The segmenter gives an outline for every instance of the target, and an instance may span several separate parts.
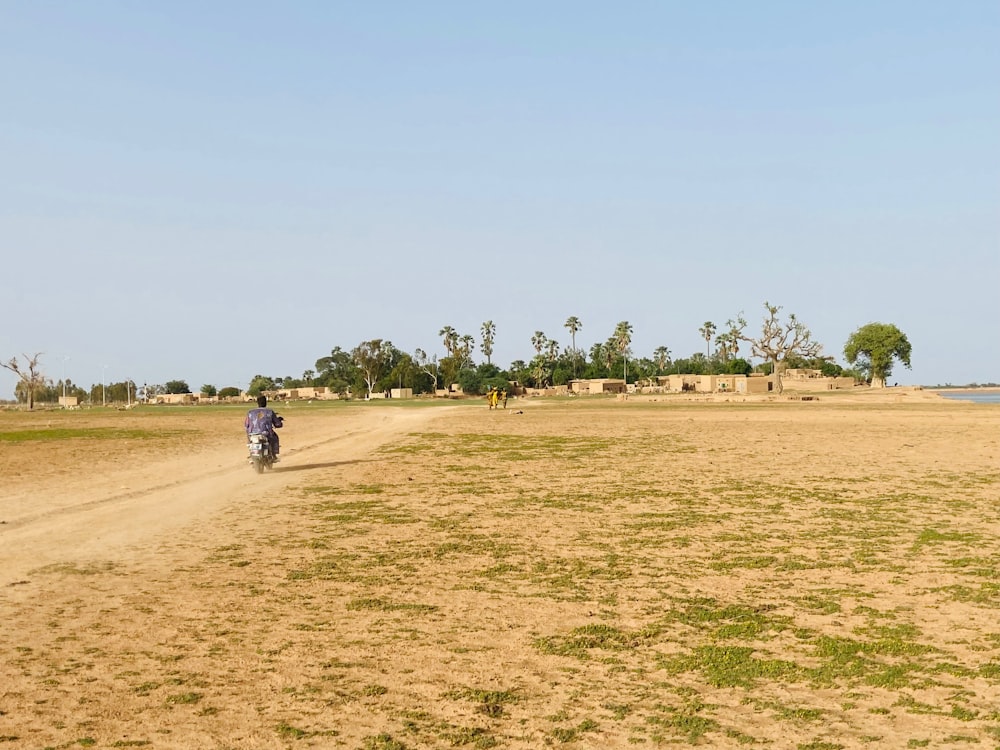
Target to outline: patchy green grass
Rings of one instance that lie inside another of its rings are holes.
[[[140,429],[129,429],[113,427],[55,427],[51,428],[31,428],[9,431],[0,431],[0,441],[5,443],[44,442],[75,440],[102,440],[107,441],[130,440],[161,440],[165,438],[176,438],[192,431],[182,430],[155,431]]]
[[[879,747],[887,725],[922,717],[906,746],[995,745],[1000,738],[999,556],[992,548],[1000,473],[971,459],[945,470],[934,465],[934,441],[966,441],[970,452],[994,424],[977,412],[948,410],[933,430],[909,426],[922,412],[902,409],[883,414],[882,454],[861,447],[871,410],[847,405],[655,405],[629,402],[548,403],[515,416],[459,409],[360,461],[312,469],[252,508],[233,510],[201,538],[198,562],[170,569],[170,545],[143,579],[130,570],[82,560],[34,572],[46,585],[71,578],[74,595],[47,606],[36,642],[0,640],[0,661],[32,691],[33,710],[42,715],[56,702],[87,695],[88,679],[105,690],[95,664],[112,663],[114,696],[131,712],[169,714],[196,719],[209,737],[246,722],[281,746],[337,746],[383,750],[429,747],[771,746],[792,741],[800,748]],[[54,731],[62,741],[102,736],[88,726]],[[109,597],[113,582],[142,581]]]

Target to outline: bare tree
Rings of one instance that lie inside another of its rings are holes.
[[[747,324],[741,313],[736,320],[734,329],[738,338],[750,344],[753,355],[760,357],[771,363],[777,392],[783,392],[781,374],[786,359],[791,355],[812,358],[820,356],[823,347],[817,342],[813,341],[811,331],[793,314],[789,314],[787,320],[783,322],[779,317],[781,307],[764,302],[767,314],[763,321],[761,336],[756,338],[748,336],[744,333]]]
[[[24,390],[27,405],[29,410],[33,409],[35,391],[45,386],[46,379],[39,369],[39,360],[42,353],[37,353],[33,356],[23,355],[25,362],[20,365],[16,357],[12,357],[7,363],[0,362],[0,366],[16,374],[20,380],[20,387]]]

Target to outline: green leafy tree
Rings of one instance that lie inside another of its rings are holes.
[[[688,358],[682,358],[675,361],[671,369],[680,374],[691,374],[698,375],[710,373],[711,363],[704,353],[700,352],[696,352]]]
[[[590,378],[608,377],[608,372],[606,362],[609,358],[607,350],[608,346],[606,343],[598,342],[591,346],[589,351],[590,357],[590,364],[586,370],[585,377]]]
[[[247,393],[255,397],[266,391],[272,391],[276,389],[275,378],[258,374],[252,378],[248,386]],[[169,382],[166,386],[169,388]],[[169,394],[171,391],[167,391]]]
[[[331,351],[330,355],[317,360],[315,364],[318,382],[332,391],[343,395],[349,393],[354,383],[361,383],[360,373],[350,353],[337,346]]]
[[[860,370],[869,378],[872,387],[884,388],[896,360],[910,369],[911,345],[906,335],[893,324],[874,322],[861,327],[851,334],[844,348],[844,355],[847,362],[852,365],[857,364]]]
[[[201,387],[200,393],[204,396],[210,398],[214,397],[218,395],[218,389],[214,385],[210,384],[206,384]]]
[[[734,357],[725,362],[723,371],[727,374],[733,374],[750,375],[753,370],[751,363],[745,359],[736,357]]]
[[[220,399],[234,398],[239,397],[240,393],[239,388],[232,386],[227,386],[220,389],[218,395]]]
[[[780,318],[781,306],[772,305],[765,301],[764,306],[767,313],[764,318],[760,336],[752,337],[745,334],[746,322],[741,313],[736,319],[735,328],[739,339],[751,345],[752,353],[770,363],[776,380],[776,389],[779,394],[783,390],[781,375],[787,358],[794,355],[807,358],[820,356],[823,347],[817,342],[813,341],[811,331],[793,314],[789,314],[786,321]]]
[[[392,367],[384,379],[389,388],[412,388],[416,393],[414,378],[420,371],[413,359],[410,355],[393,348],[389,364]]]
[[[351,354],[354,361],[360,370],[369,396],[369,399],[384,370],[391,360],[393,347],[389,341],[381,339],[372,339],[361,343],[353,349]]]
[[[164,387],[167,394],[187,394],[192,392],[186,381],[180,380],[172,380],[166,382]]]
[[[527,383],[530,376],[530,367],[524,360],[513,360],[509,368],[510,379],[522,384]]]
[[[112,403],[130,403],[135,400],[137,389],[135,383],[130,380],[120,382],[110,383],[106,385],[105,400]]]

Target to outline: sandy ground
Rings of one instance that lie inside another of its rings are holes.
[[[216,433],[192,438],[168,433],[159,447],[125,440],[106,448],[102,443],[60,450],[50,444],[24,446],[23,457],[8,447],[2,463],[4,482],[0,520],[3,543],[0,549],[0,584],[9,585],[32,569],[59,563],[76,563],[90,559],[119,559],[193,524],[204,523],[227,509],[263,501],[295,479],[296,472],[334,467],[341,463],[361,460],[377,447],[432,415],[419,411],[354,411],[345,419],[330,420],[328,414],[318,417],[305,415],[288,434],[281,461],[264,483],[247,468],[238,417],[235,425],[208,423],[211,430],[222,428],[224,437]],[[116,426],[142,425],[146,420],[122,418]],[[52,417],[39,416],[36,422],[50,424]],[[192,455],[187,441],[199,449]]]
[[[783,748],[1000,746],[1000,523],[1000,409],[902,391],[809,401],[645,398],[512,403],[507,411],[488,412],[484,404],[423,408],[364,406],[327,410],[290,409],[281,465],[260,478],[249,469],[233,414],[2,415],[0,430],[80,425],[162,431],[163,439],[123,432],[119,438],[0,443],[0,744],[13,748],[78,747],[233,748],[607,747],[692,745]]]

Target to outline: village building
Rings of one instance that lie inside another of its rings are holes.
[[[821,390],[832,390],[849,389],[855,387],[856,383],[854,377],[844,376],[835,377],[829,376],[824,376],[820,370],[814,369],[796,369],[792,368],[784,371],[782,375],[782,385],[785,390],[810,391]]]
[[[587,395],[614,394],[627,393],[626,381],[624,379],[604,378],[597,378],[595,379],[585,379],[571,380],[567,385],[567,391],[574,394]]]

